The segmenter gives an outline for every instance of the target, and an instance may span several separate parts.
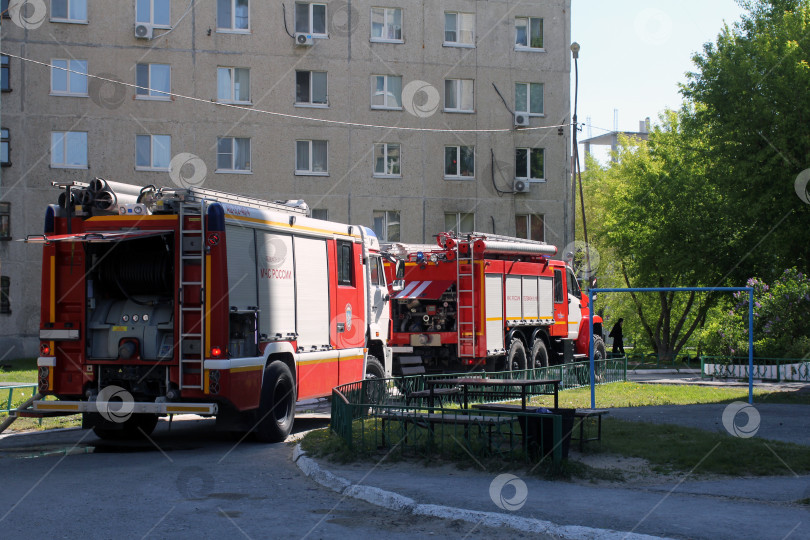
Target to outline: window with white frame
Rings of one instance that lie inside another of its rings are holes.
[[[373,222],[372,229],[380,241],[385,242],[400,242],[400,212],[388,210],[373,210]]]
[[[6,167],[11,166],[10,157],[10,140],[9,129],[5,128],[0,128],[0,166]]]
[[[378,143],[374,145],[374,177],[401,177],[401,148],[399,143]]]
[[[151,99],[170,100],[171,82],[171,67],[167,64],[136,64],[136,98],[141,99]]]
[[[403,42],[402,24],[403,12],[402,8],[393,8],[373,7],[371,10],[371,41],[400,43]]]
[[[328,209],[322,208],[312,208],[311,211],[311,217],[314,219],[324,220],[324,221],[328,220]]]
[[[327,106],[327,72],[303,71],[296,71],[296,105],[302,105]]]
[[[60,132],[51,132],[51,167],[56,168],[87,168],[88,164],[87,149],[87,132]]]
[[[295,32],[310,34],[317,37],[327,37],[326,22],[326,4],[321,3],[295,2]]]
[[[251,172],[251,147],[249,138],[223,137],[217,138],[217,172]]]
[[[218,101],[228,103],[246,104],[250,103],[250,72],[249,68],[224,67],[218,67],[217,72],[217,91]]]
[[[544,181],[544,148],[517,148],[515,155],[515,174],[516,178],[525,179],[531,181]]]
[[[65,59],[53,59],[51,62],[51,95],[78,96],[88,96],[88,91],[87,69],[88,64],[87,60]]]
[[[530,49],[543,50],[543,19],[536,17],[519,17],[515,19],[515,27],[516,31],[515,44],[515,49]]]
[[[515,216],[515,236],[519,238],[537,241],[545,241],[544,215],[535,214],[519,214]]]
[[[457,213],[445,213],[445,231],[449,232],[464,233],[474,232],[474,213],[455,212]]]
[[[217,31],[246,31],[250,28],[249,5],[249,0],[217,0]]]
[[[170,0],[136,0],[136,22],[139,23],[149,24],[158,28],[171,28],[170,9]]]
[[[149,170],[168,171],[171,159],[171,136],[167,135],[136,135],[136,169],[141,170]]]
[[[444,46],[461,46],[472,47],[475,43],[475,36],[474,32],[475,24],[475,15],[470,13],[446,12],[445,13]]]
[[[402,109],[401,95],[402,91],[402,77],[389,75],[374,75],[371,80],[372,82],[372,94],[371,107],[375,109]]]
[[[515,111],[518,113],[525,113],[531,116],[542,116],[544,113],[544,104],[543,99],[544,85],[541,83],[515,83]]]
[[[54,22],[62,22],[87,23],[87,0],[51,0],[50,20]]]
[[[445,82],[445,105],[444,110],[447,112],[474,112],[474,95],[473,90],[475,81],[466,79],[447,79]]]
[[[474,178],[474,146],[445,146],[445,159],[444,174],[445,178],[456,179],[470,179]]]
[[[296,143],[296,158],[295,175],[324,175],[328,174],[328,145],[326,140],[298,140]]]

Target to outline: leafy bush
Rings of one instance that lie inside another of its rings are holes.
[[[754,354],[759,357],[790,358],[803,358],[810,355],[810,278],[793,267],[788,269],[770,285],[757,278],[749,279],[747,285],[754,288]],[[708,318],[702,336],[706,352],[711,355],[747,356],[748,352],[748,327],[749,293],[742,291],[734,294],[734,300],[730,309]]]

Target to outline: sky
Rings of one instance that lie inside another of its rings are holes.
[[[715,41],[725,22],[730,25],[739,20],[744,10],[733,0],[572,0],[572,40],[580,44],[579,62],[578,121],[582,123],[590,116],[592,128],[585,127],[579,136],[580,140],[614,130],[614,109],[618,109],[618,130],[638,131],[639,121],[649,116],[653,124],[658,123],[658,115],[667,108],[677,109],[682,101],[677,84],[686,81],[685,73],[694,69],[691,59],[694,53],[702,51],[703,43]],[[572,108],[574,93],[574,75],[572,66]]]

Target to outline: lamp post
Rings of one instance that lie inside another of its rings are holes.
[[[577,42],[573,42],[570,47],[574,62],[575,78],[574,106],[572,119],[573,123],[573,152],[574,158],[572,184],[572,201],[574,206],[573,213],[575,215],[576,186],[578,178],[585,246],[585,255],[588,279],[591,275],[591,269],[588,238],[584,204],[584,198],[579,163],[577,134],[578,130],[577,108],[578,102],[578,59],[580,46]],[[576,237],[575,228],[574,229],[574,238]]]

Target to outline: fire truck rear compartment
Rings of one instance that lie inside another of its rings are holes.
[[[173,289],[174,278],[170,235],[117,242],[110,244],[89,245],[87,278],[88,328],[87,352],[89,360],[150,361],[171,360],[173,353]]]

